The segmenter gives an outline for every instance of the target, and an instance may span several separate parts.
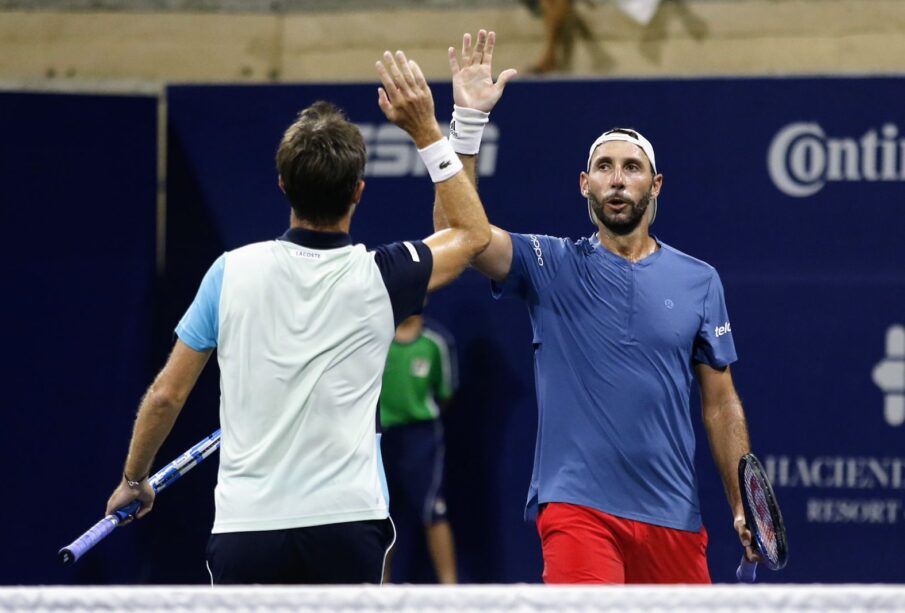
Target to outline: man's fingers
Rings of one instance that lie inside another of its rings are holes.
[[[483,54],[482,63],[489,64],[491,63],[493,50],[495,45],[495,38],[496,36],[494,31],[487,32],[486,46]]]
[[[409,66],[412,73],[415,79],[416,86],[419,88],[424,88],[427,84],[426,80],[420,67],[414,60],[409,60]]]
[[[392,111],[392,105],[390,102],[386,92],[383,87],[378,87],[378,105],[385,115],[389,118],[389,116]]]
[[[483,60],[483,55],[485,51],[486,42],[487,38],[487,32],[483,29],[479,31],[478,36],[477,42],[474,51],[474,55],[476,59],[476,63],[481,63]]]
[[[471,45],[472,41],[471,34],[466,32],[463,36],[463,38],[461,54],[463,61],[466,65],[470,62],[472,51]]]
[[[741,543],[746,547],[749,547],[751,544],[751,540],[752,536],[750,530],[743,524],[737,526],[737,528]]]
[[[453,75],[457,74],[460,70],[455,48],[450,46],[448,49],[448,57],[450,69]]]
[[[409,87],[414,88],[416,85],[416,80],[412,72],[409,61],[406,57],[403,51],[399,50],[396,53],[396,63],[405,82]]]
[[[409,89],[408,84],[400,69],[395,57],[388,51],[384,54],[385,63],[388,63],[388,71],[397,92],[404,92]],[[392,93],[394,92],[388,88],[388,92]]]
[[[395,84],[385,65],[382,61],[378,61],[374,64],[383,85],[384,94],[389,98],[397,89]],[[390,52],[385,52],[385,58],[388,53]]]
[[[504,70],[499,76],[496,84],[499,90],[502,90],[510,80],[516,77],[518,73],[516,69],[510,69]]]

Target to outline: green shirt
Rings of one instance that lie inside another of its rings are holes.
[[[454,389],[454,357],[450,349],[450,343],[434,330],[425,327],[420,336],[410,343],[392,342],[389,350],[380,397],[380,412],[381,426],[385,428],[420,421],[436,419],[439,415],[438,401],[449,400]]]

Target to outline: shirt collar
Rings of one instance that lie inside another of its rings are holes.
[[[333,249],[348,246],[352,244],[352,239],[350,234],[341,232],[326,232],[316,231],[298,227],[289,228],[279,239],[290,242],[302,246],[314,249]]]
[[[663,243],[654,235],[650,234],[658,246],[652,253],[637,262],[631,262],[625,258],[607,249],[600,241],[596,231],[589,238],[589,243],[592,249],[597,251],[613,261],[626,266],[646,266],[651,264],[659,258],[664,249]]]

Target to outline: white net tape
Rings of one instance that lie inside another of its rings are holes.
[[[905,585],[795,585],[767,585],[751,586],[721,585],[697,587],[669,586],[641,586],[597,587],[516,585],[450,586],[242,587],[165,586],[161,587],[18,587],[0,588],[0,611],[134,611],[172,613],[209,611],[236,612],[315,612],[319,613],[368,612],[438,613],[564,611],[609,611],[651,613],[658,611],[797,611],[820,612],[851,611],[905,611]]]

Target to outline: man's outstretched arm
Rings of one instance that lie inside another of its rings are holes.
[[[412,137],[428,168],[436,187],[436,197],[444,211],[447,226],[424,240],[432,252],[433,267],[427,290],[433,290],[449,283],[459,275],[475,256],[486,248],[490,239],[490,227],[474,186],[462,170],[455,172],[458,161],[450,145],[444,140],[435,116],[432,94],[418,65],[406,58],[400,50],[394,55],[387,51],[382,61],[375,64],[383,84],[379,91],[379,105],[388,119],[404,130]]]
[[[456,108],[454,115],[454,127],[459,132],[451,134],[451,139],[463,164],[465,173],[477,189],[476,161],[481,132],[489,114],[501,97],[506,83],[516,75],[514,68],[503,71],[495,83],[492,77],[492,57],[496,39],[495,33],[481,30],[473,47],[470,33],[466,33],[463,38],[460,60],[454,47],[447,49],[453,83],[454,101]],[[492,225],[490,245],[473,259],[472,265],[486,276],[498,281],[505,279],[511,267],[512,259],[512,243],[509,233]],[[436,198],[434,209],[434,230],[441,230],[449,226],[442,200]]]

